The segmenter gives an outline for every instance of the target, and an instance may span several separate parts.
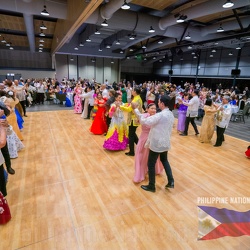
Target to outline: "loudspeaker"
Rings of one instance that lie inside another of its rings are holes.
[[[239,69],[232,69],[231,71],[231,75],[234,76],[239,76],[241,72],[241,70]]]
[[[173,75],[173,70],[170,70],[168,71],[169,75]]]

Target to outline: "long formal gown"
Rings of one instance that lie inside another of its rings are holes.
[[[112,116],[111,122],[106,136],[105,139],[103,147],[108,150],[118,151],[119,150],[125,150],[127,146],[128,142],[128,129],[127,124],[125,120],[124,115],[120,108],[116,108],[116,104],[112,104],[110,109],[109,112],[110,116]]]
[[[17,158],[18,156],[18,152],[24,148],[24,146],[23,144],[16,134],[14,130],[13,130],[11,134],[7,134],[7,143],[9,154],[11,159]]]
[[[211,142],[212,137],[213,137],[215,125],[215,115],[216,111],[215,107],[213,107],[205,105],[204,108],[205,115],[204,115],[201,126],[200,131],[200,139],[199,137],[200,142],[208,143]]]
[[[7,201],[4,197],[2,193],[1,192],[0,190],[0,225],[5,224],[11,219],[11,215]]]
[[[82,112],[82,100],[80,96],[79,96],[82,92],[83,91],[79,88],[75,88],[74,93],[75,91],[74,102],[75,106],[74,107],[74,113],[79,114],[83,113]]]
[[[107,126],[105,116],[106,109],[105,106],[101,107],[99,105],[94,119],[91,126],[90,130],[93,134],[100,135],[101,135],[107,132]],[[101,100],[97,100],[96,103],[98,105],[102,104],[103,105],[104,105],[106,101],[103,99]]]
[[[180,104],[180,106],[178,110],[178,119],[177,130],[180,132],[184,132],[185,128],[186,115],[188,106],[184,105],[185,104]]]
[[[136,147],[135,154],[135,171],[133,179],[134,182],[138,183],[144,180],[146,175],[148,171],[148,164],[147,166],[148,161],[149,149],[144,147],[147,140],[150,129],[150,128],[145,125],[141,125],[141,132],[138,143]],[[159,158],[158,157],[155,167],[156,171],[156,174],[160,174],[164,168]],[[146,113],[145,112],[144,117],[148,117],[149,115],[150,114]]]

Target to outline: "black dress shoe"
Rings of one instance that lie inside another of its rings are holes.
[[[9,167],[8,166],[7,171],[8,173],[12,175],[16,174],[15,173],[15,170],[13,168]]]
[[[194,134],[197,135],[195,136],[199,135],[199,132]]]
[[[219,145],[216,144],[212,146],[216,147],[220,147],[222,145],[220,145]]]
[[[134,156],[135,154],[134,153],[126,152],[125,155],[130,156]]]
[[[149,185],[141,185],[141,188],[146,191],[155,192],[156,191],[155,187],[153,187]]]
[[[188,135],[184,133],[182,133],[178,135],[182,136],[186,136]]]
[[[174,182],[173,181],[169,183],[165,186],[166,190],[168,188],[174,188]]]

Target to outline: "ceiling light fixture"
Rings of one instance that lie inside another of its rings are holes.
[[[6,39],[5,41],[4,36],[1,41],[2,43],[6,43]]]
[[[118,39],[116,42],[116,45],[120,45],[120,43]]]
[[[40,29],[44,30],[48,28],[44,25],[43,21],[40,26]]]
[[[85,46],[84,45],[82,42],[78,45],[81,47]]]
[[[40,44],[41,43],[44,43],[44,40],[43,39],[39,39]]]
[[[112,59],[111,64],[114,64],[114,61]]]
[[[101,50],[103,49],[99,48],[99,52],[103,51]]]
[[[44,37],[46,35],[42,32],[44,31],[42,29],[41,32],[39,35]]]
[[[157,58],[154,56],[153,59],[154,60]]]
[[[49,14],[47,10],[46,9],[46,5],[44,5],[44,9],[41,11],[41,15],[48,16],[49,16]]]
[[[210,57],[213,57],[213,54],[210,54]]]
[[[41,42],[39,45],[39,46],[43,47],[44,46]]]
[[[107,20],[105,18],[101,25],[102,26],[107,27],[108,25]]]
[[[86,42],[91,42],[91,40],[92,39],[88,38],[87,37]]]
[[[75,50],[79,50],[77,46],[73,49]]]
[[[135,35],[133,34],[131,34],[129,38],[131,40],[135,40]]]
[[[124,53],[122,49],[120,52],[120,54],[123,54]]]
[[[225,8],[229,8],[234,6],[234,4],[231,0],[227,0],[223,5],[222,7]]]
[[[124,3],[121,7],[121,9],[126,10],[130,9],[130,7],[127,3],[126,0],[124,0]]]
[[[99,30],[96,29],[95,33],[96,35],[100,35],[101,34]]]
[[[159,42],[158,40],[158,44],[163,44],[163,41],[160,40]]]
[[[71,56],[70,61],[74,61],[74,58],[72,57]]]
[[[154,33],[155,31],[152,26],[150,26],[149,33]]]
[[[241,48],[239,44],[236,48],[238,50],[242,49]]]
[[[9,47],[10,45],[10,43],[8,42],[6,42],[6,46]]]
[[[129,51],[132,52],[134,51],[131,47]]]
[[[189,32],[185,37],[186,41],[187,40],[191,39],[191,35],[190,37]]]
[[[14,50],[14,49],[11,45],[9,48],[10,50]]]
[[[188,49],[191,49],[194,48],[190,45],[189,44]]]
[[[40,54],[41,52],[43,51],[39,49]]]
[[[187,19],[187,15],[180,15],[176,21],[178,23],[182,23]]]
[[[231,52],[230,51],[228,55],[231,56],[234,54]]]
[[[183,59],[184,58],[180,58],[181,62]]]
[[[224,30],[221,24],[220,25],[220,26],[217,30],[217,32],[224,32]]]
[[[146,46],[144,45],[143,44],[142,49],[146,49]]]
[[[106,45],[106,48],[109,49],[112,47],[110,45]]]
[[[210,52],[215,53],[217,51],[214,49]]]

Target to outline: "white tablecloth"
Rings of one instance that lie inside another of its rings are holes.
[[[73,93],[68,92],[67,95],[67,96],[69,99],[72,105],[73,105]]]
[[[231,105],[232,114],[235,113],[237,113],[239,111],[239,107],[236,105]]]

